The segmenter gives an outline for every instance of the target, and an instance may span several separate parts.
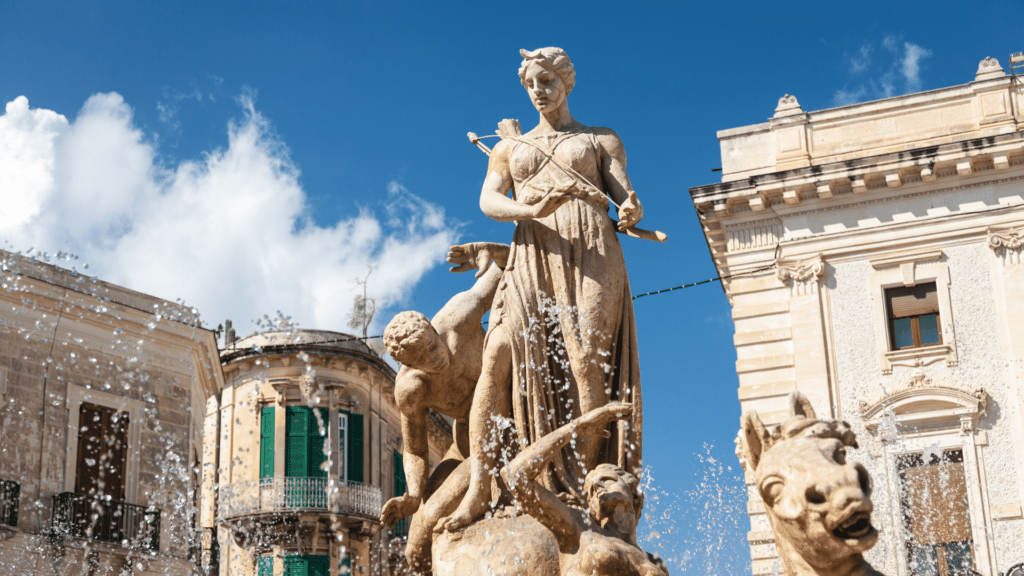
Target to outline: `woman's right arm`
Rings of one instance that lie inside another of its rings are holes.
[[[491,155],[486,178],[481,191],[480,207],[484,214],[493,219],[504,222],[542,218],[552,213],[560,206],[568,200],[569,196],[565,193],[554,192],[547,195],[538,203],[529,205],[518,202],[507,196],[513,184],[510,171],[509,154],[510,145],[501,140],[494,148]]]

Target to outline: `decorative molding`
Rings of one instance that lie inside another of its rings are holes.
[[[905,264],[911,264],[915,265],[939,261],[943,255],[942,249],[934,249],[932,250],[923,250],[905,251],[888,254],[884,257],[872,259],[870,261],[871,266],[877,270],[886,268],[902,266]]]
[[[988,395],[982,386],[963,387],[935,382],[921,370],[915,370],[908,379],[889,390],[885,390],[872,401],[861,401],[859,407],[860,414],[869,429],[874,430],[878,428],[885,413],[890,412],[895,416],[897,425],[907,429],[936,428],[959,429],[961,435],[973,433],[980,418],[986,411]]]
[[[748,224],[741,226],[730,226],[725,228],[727,244],[727,251],[730,252],[774,246],[783,239],[784,232],[782,222],[779,218],[765,222],[758,222],[753,225]]]
[[[1021,254],[1024,247],[1024,230],[997,230],[989,229],[987,241],[988,245],[999,258],[1004,265],[1013,265],[1021,263]]]
[[[803,296],[817,293],[819,281],[823,277],[825,268],[824,262],[820,255],[814,259],[790,264],[780,259],[776,261],[776,276],[778,280],[790,288],[791,296]]]
[[[919,368],[933,364],[945,359],[947,367],[953,367],[958,365],[958,359],[953,355],[951,346],[944,344],[884,352],[889,368],[883,371],[884,374],[891,374],[893,367]]]

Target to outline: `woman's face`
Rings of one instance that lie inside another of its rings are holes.
[[[555,72],[533,61],[528,65],[523,82],[534,106],[541,113],[557,110],[566,101],[566,92],[564,83]]]

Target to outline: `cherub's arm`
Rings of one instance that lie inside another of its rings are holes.
[[[570,508],[549,491],[535,482],[535,478],[540,474],[556,453],[578,436],[601,434],[606,424],[612,420],[628,418],[632,410],[631,404],[613,403],[593,410],[541,438],[524,450],[499,472],[513,495],[525,510],[553,533],[563,552],[573,550],[578,546],[581,529]]]
[[[510,250],[509,245],[481,242],[461,245],[451,247],[447,259],[449,263],[457,265],[450,270],[454,272],[463,272],[479,268],[476,284],[470,289],[451,298],[438,314],[438,317],[449,317],[457,323],[468,320],[477,322],[490,307],[502,274],[502,270],[506,265]]]
[[[401,413],[401,424],[403,439],[403,463],[407,486],[407,493],[391,499],[385,504],[381,514],[381,525],[390,528],[400,520],[415,513],[421,504],[428,477],[427,415],[424,395],[426,383],[418,376],[401,371],[396,381],[396,401]]]

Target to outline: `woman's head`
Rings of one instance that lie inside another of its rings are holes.
[[[527,71],[531,64],[538,65],[554,72],[561,80],[565,88],[566,97],[570,94],[575,84],[575,72],[573,64],[564,50],[554,47],[548,47],[529,51],[521,48],[520,53],[524,59],[519,70],[519,75],[524,86],[530,88],[527,84]]]

